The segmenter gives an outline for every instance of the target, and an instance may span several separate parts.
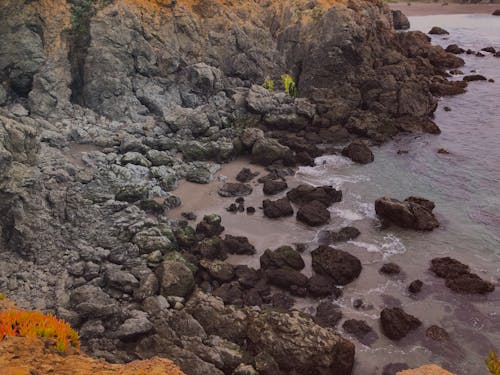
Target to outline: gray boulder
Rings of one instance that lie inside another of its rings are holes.
[[[160,289],[160,294],[166,297],[171,296],[185,297],[190,294],[194,287],[194,279],[193,274],[189,268],[184,263],[175,261],[165,260],[158,268],[156,272],[159,281]]]

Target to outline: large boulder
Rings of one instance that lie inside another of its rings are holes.
[[[321,327],[304,314],[297,311],[287,314],[271,311],[264,311],[259,313],[253,313],[249,318],[247,335],[252,346],[271,355],[278,365],[280,369],[286,373],[311,374],[317,375],[326,374],[347,375],[351,374],[354,360],[354,345],[340,337],[332,330]]]
[[[287,189],[288,187],[287,183],[284,181],[268,179],[267,178],[264,182],[263,187],[263,193],[266,195],[274,195],[283,191]]]
[[[282,246],[273,251],[268,249],[261,255],[260,260],[261,268],[265,269],[272,268],[280,268],[289,267],[296,270],[302,270],[305,266],[304,260],[302,258],[299,252],[295,250],[289,246]]]
[[[307,225],[314,227],[324,225],[330,221],[331,215],[326,206],[321,202],[316,200],[307,203],[301,206],[297,213],[297,220]]]
[[[370,163],[374,161],[374,156],[372,152],[364,142],[360,140],[356,140],[351,143],[342,150],[342,155],[348,157],[352,160],[357,163],[364,164]]]
[[[287,196],[289,200],[296,204],[301,205],[314,201],[318,201],[322,203],[327,207],[331,205],[336,202],[340,202],[342,199],[342,192],[330,186],[325,186],[315,187],[311,185],[303,184],[287,192]]]
[[[440,226],[432,211],[434,207],[434,203],[423,198],[415,197],[408,198],[403,202],[396,199],[383,197],[376,200],[375,205],[375,210],[378,216],[387,221],[404,228],[408,228],[418,230],[432,230]]]
[[[266,166],[271,164],[276,161],[281,160],[289,160],[292,154],[291,150],[287,147],[280,144],[277,140],[270,138],[259,138],[254,144],[252,148],[252,161],[257,164],[260,164]]]
[[[362,269],[361,263],[359,259],[345,251],[326,246],[321,246],[311,252],[312,258],[312,268],[318,274],[330,277],[337,285],[345,285],[351,282],[358,277]]]
[[[422,324],[420,320],[413,316],[408,314],[402,309],[398,307],[392,308],[386,308],[381,311],[380,318],[381,322],[382,330],[385,335],[392,340],[399,340],[406,336],[409,332],[418,328]]]
[[[486,294],[494,291],[495,287],[492,283],[484,280],[477,275],[470,272],[470,267],[450,257],[444,257],[442,258],[434,258],[431,262],[430,270],[438,276],[446,280],[445,285],[453,291],[458,293],[467,294]]]
[[[166,297],[171,296],[185,297],[191,293],[194,287],[194,277],[192,271],[182,262],[177,261],[165,260],[158,268],[156,272],[160,286],[160,294]]]
[[[267,199],[263,201],[263,205],[264,215],[269,218],[276,218],[292,216],[294,212],[289,200],[285,197],[274,201]]]

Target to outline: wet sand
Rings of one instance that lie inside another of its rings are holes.
[[[179,207],[168,212],[170,218],[180,219],[183,212],[193,212],[198,216],[197,221],[201,220],[204,215],[214,213],[222,216],[222,223],[226,230],[223,234],[228,234],[248,237],[249,241],[257,248],[257,254],[253,256],[232,256],[227,260],[234,264],[246,264],[255,268],[260,268],[259,257],[268,248],[274,249],[280,246],[308,242],[314,239],[317,231],[298,223],[294,217],[278,219],[269,219],[263,216],[262,203],[264,199],[276,200],[284,196],[285,192],[272,196],[265,196],[262,191],[263,184],[257,182],[258,178],[269,173],[262,167],[250,164],[248,159],[241,158],[224,165],[216,175],[214,181],[205,185],[196,184],[184,181],[179,186],[173,193],[182,199],[183,204]],[[225,209],[237,199],[220,197],[217,192],[224,182],[236,182],[235,177],[243,167],[248,167],[254,172],[261,173],[249,183],[253,189],[253,193],[245,198],[245,207],[251,206],[256,208],[256,212],[250,215],[245,212],[231,213]],[[293,177],[288,177],[287,182],[290,189],[300,183]],[[311,275],[310,268],[305,270],[306,274]]]
[[[500,9],[500,4],[472,4],[450,3],[436,3],[416,2],[406,3],[408,2],[389,3],[390,8],[394,10],[401,10],[405,15],[410,16],[440,15],[451,14],[492,14],[496,9]]]

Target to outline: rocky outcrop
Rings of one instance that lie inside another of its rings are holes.
[[[42,339],[15,337],[9,337],[0,341],[0,366],[4,375],[28,375],[34,373],[39,373],[43,374],[54,373],[92,374],[101,375],[128,375],[139,374],[166,375],[183,375],[184,373],[169,360],[157,357],[147,360],[137,361],[124,365],[111,364],[102,360],[96,360],[82,354],[77,351],[62,354],[51,349],[46,345],[46,341]]]
[[[349,142],[358,135],[381,142],[402,131],[438,133],[438,128],[429,118],[437,106],[433,95],[466,86],[446,82],[444,69],[457,67],[464,61],[430,44],[423,33],[394,33],[389,9],[381,3],[356,0],[345,3],[336,2],[272,1],[265,7],[244,2],[202,1],[117,0],[71,23],[73,2],[58,0],[26,1],[6,0],[0,4],[0,70],[0,285],[23,304],[57,313],[81,328],[83,346],[88,352],[118,363],[160,355],[173,359],[187,374],[228,374],[249,361],[260,374],[267,368],[300,373],[350,373],[354,352],[352,345],[303,316],[258,312],[226,306],[212,296],[190,296],[196,283],[239,305],[271,303],[267,289],[257,284],[263,274],[231,269],[218,263],[230,254],[254,254],[257,250],[243,237],[219,237],[224,229],[218,216],[209,216],[195,226],[168,218],[168,211],[182,203],[172,192],[182,178],[198,184],[212,181],[221,164],[244,152],[252,155],[254,161],[271,167],[309,163],[333,144]],[[331,283],[343,284],[358,276],[361,267],[359,261],[343,255],[325,257],[316,268],[322,276],[307,280],[293,273],[275,275],[274,283],[282,285],[293,276],[300,281],[294,293],[317,295],[341,294]],[[308,187],[295,190],[288,198],[300,207],[317,203],[327,206],[342,199],[342,193],[330,187]],[[288,72],[297,84],[298,98],[285,93],[279,77]],[[249,185],[227,185],[222,194],[232,196],[250,194]],[[261,87],[266,79],[274,80],[275,88],[272,92]],[[291,327],[287,334],[277,326]],[[304,217],[313,215],[310,205]]]
[[[376,199],[375,206],[375,210],[378,216],[389,222],[404,228],[409,228],[417,230],[432,230],[435,228],[439,227],[439,223],[432,212],[434,208],[434,203],[423,198],[417,197],[409,197],[403,202],[396,199],[388,198],[384,198]]]
[[[432,260],[430,270],[439,277],[444,278],[446,281],[445,285],[453,291],[458,293],[467,294],[486,294],[494,291],[495,287],[492,283],[484,280],[476,274],[470,272],[470,267],[450,257],[444,257],[442,258],[436,258]]]

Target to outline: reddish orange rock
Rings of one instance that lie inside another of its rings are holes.
[[[51,349],[51,345],[47,345],[46,340],[35,338],[13,337],[5,337],[0,343],[0,375],[29,375],[36,374],[81,375],[184,375],[184,373],[169,360],[157,357],[148,360],[138,361],[123,365],[111,364],[103,360],[96,360],[82,354],[77,350],[70,350],[63,354]]]

